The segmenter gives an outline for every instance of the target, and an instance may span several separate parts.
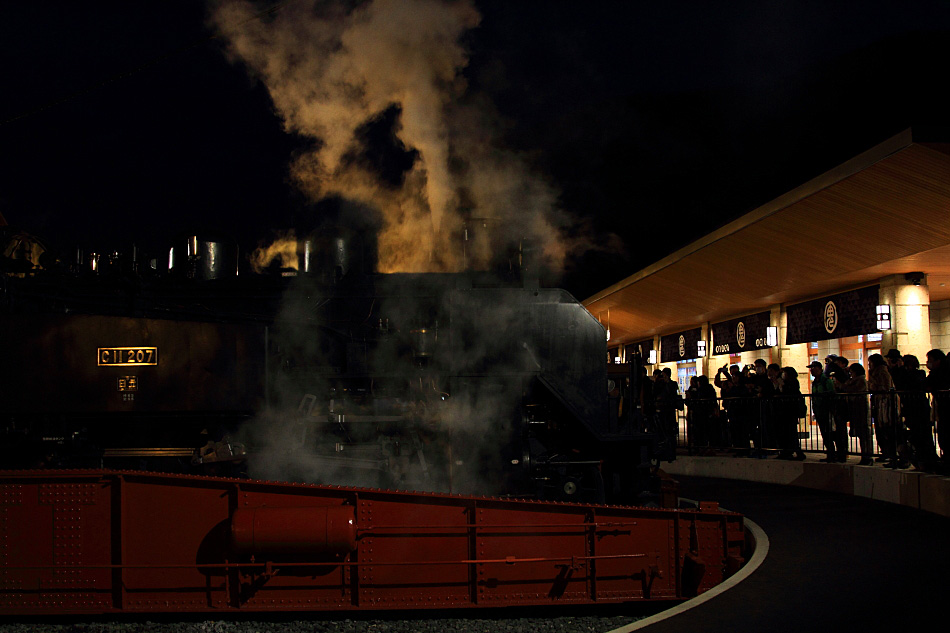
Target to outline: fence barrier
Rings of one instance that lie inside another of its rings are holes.
[[[716,450],[731,450],[756,456],[764,456],[777,449],[783,453],[802,451],[826,453],[830,458],[859,455],[866,459],[891,462],[895,465],[926,465],[937,458],[937,438],[933,417],[933,394],[916,391],[892,391],[884,393],[862,392],[858,393],[782,395],[766,396],[701,398],[685,397],[683,410],[675,410],[675,417],[659,408],[656,424],[662,433],[672,435],[676,446],[693,454]],[[941,392],[937,397],[950,397],[950,393]],[[669,427],[675,418],[675,429]]]

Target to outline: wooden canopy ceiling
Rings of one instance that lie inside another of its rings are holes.
[[[900,134],[587,299],[583,304],[604,322],[608,309],[612,342],[627,343],[766,309],[777,303],[791,303],[872,283],[886,275],[920,271],[928,274],[931,302],[950,298],[950,144],[926,142],[915,137],[911,129]]]

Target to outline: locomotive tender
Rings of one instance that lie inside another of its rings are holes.
[[[363,254],[359,235],[342,230],[299,241],[297,270],[272,269],[261,274],[240,273],[236,247],[227,242],[192,236],[171,248],[167,269],[160,272],[143,261],[90,257],[68,267],[44,255],[42,243],[26,234],[7,231],[0,316],[3,468],[82,466],[188,471],[205,468],[226,475],[245,462],[252,476],[296,481],[585,501],[633,502],[653,488],[657,439],[635,409],[607,396],[606,335],[600,323],[566,291],[541,287],[516,264],[489,272],[380,274]],[[630,380],[620,380],[622,393],[634,393],[639,368],[634,362]]]

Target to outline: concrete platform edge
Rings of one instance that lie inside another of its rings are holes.
[[[674,476],[679,475],[734,479],[795,486],[854,495],[911,507],[950,518],[950,478],[911,470],[896,470],[875,466],[861,466],[854,464],[828,464],[815,461],[792,461],[769,459],[754,459],[726,456],[708,457],[680,456],[674,462],[661,464],[662,471]]]

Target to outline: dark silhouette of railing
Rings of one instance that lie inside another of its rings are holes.
[[[868,428],[872,455],[879,461],[888,460],[896,466],[911,464],[921,467],[936,459],[936,434],[932,417],[934,394],[918,391],[890,391],[885,393],[873,392],[855,392],[828,394],[814,394],[702,398],[686,397],[683,411],[677,411],[677,447],[691,454],[723,450],[763,457],[788,448],[785,434],[792,425],[799,446],[806,452],[827,452],[817,417],[826,416],[827,424],[838,434],[841,423],[847,427],[847,443],[849,456],[860,454],[859,432]],[[950,393],[939,392],[936,397],[950,399]]]

